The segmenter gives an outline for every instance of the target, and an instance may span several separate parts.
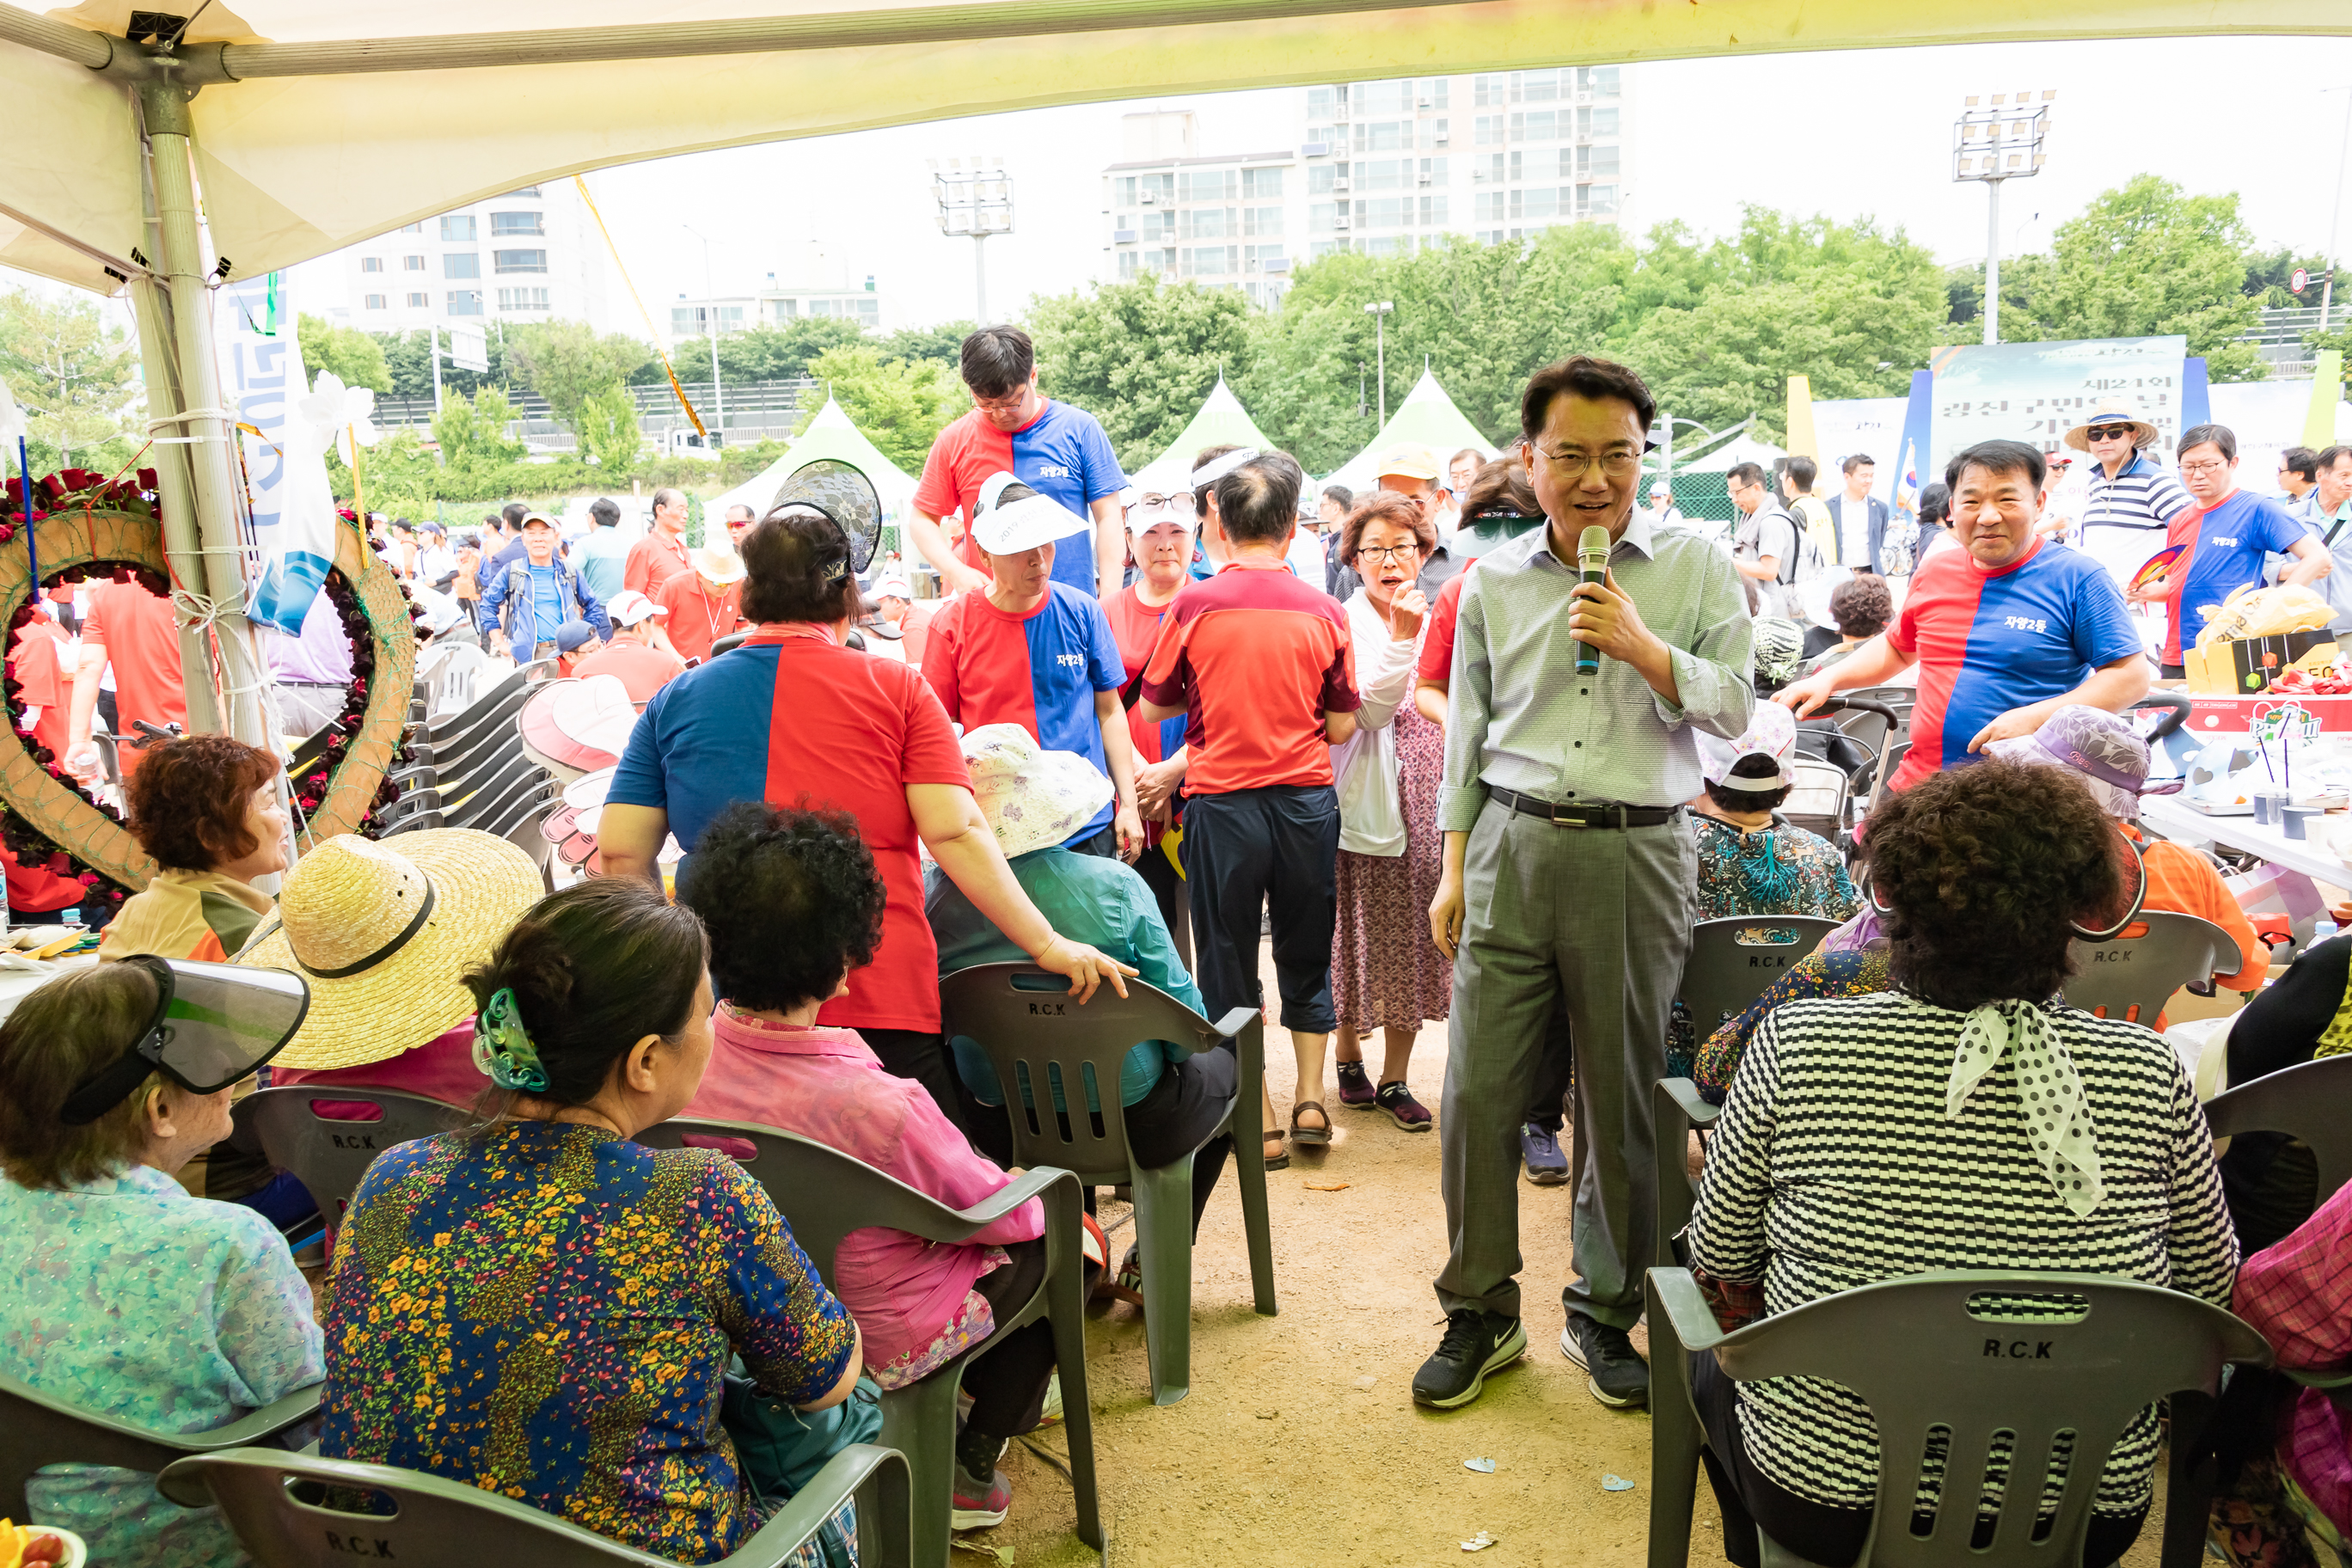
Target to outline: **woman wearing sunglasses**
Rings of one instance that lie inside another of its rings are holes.
[[[2151,1030],[2063,1005],[2072,940],[2116,934],[2145,897],[2147,872],[2118,843],[2084,778],[2071,770],[1996,759],[1932,775],[1880,805],[1868,832],[1874,898],[1886,929],[1893,991],[1790,1004],[1767,1018],[1748,1044],[1714,1138],[1687,1237],[1693,1269],[1726,1326],[1923,1269],[2065,1269],[2146,1281],[2226,1306],[2239,1258],[2204,1118],[2179,1057]],[[1810,1563],[1853,1561],[1870,1529],[1879,1444],[1865,1405],[1847,1389],[1812,1379],[1778,1378],[1734,1384],[1706,1352],[1691,1356],[1692,1384],[1707,1432],[1728,1557],[1754,1564],[1758,1527]],[[2151,1505],[2158,1430],[2154,1408],[2142,1412],[2105,1456],[2083,1562],[2107,1565],[2131,1546]]]
[[[0,1028],[0,1254],[10,1260],[5,1328],[0,1331],[0,1373],[79,1410],[162,1431],[191,1434],[217,1427],[322,1379],[322,1348],[307,1289],[277,1227],[252,1208],[194,1197],[175,1178],[194,1156],[230,1133],[230,1088],[270,1059],[302,1020],[308,992],[293,974],[138,955],[54,980],[24,1000]],[[92,1562],[116,1568],[224,1568],[247,1561],[216,1509],[184,1510],[157,1495],[151,1476],[118,1468],[47,1466],[26,1483],[32,1521],[83,1535]]]

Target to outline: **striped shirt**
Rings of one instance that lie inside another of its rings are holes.
[[[2167,525],[2195,503],[2173,472],[2143,451],[2110,480],[2101,464],[2092,463],[2087,479],[2087,497],[2077,536],[2082,548],[2106,568],[2119,584],[2127,584],[2145,562],[2167,545]]]
[[[2150,1030],[2053,1004],[2046,1014],[2078,1071],[2092,1114],[2105,1199],[2079,1221],[2061,1203],[2029,1144],[2013,1057],[2006,1053],[1979,1083],[1958,1120],[1946,1121],[1944,1093],[1966,1015],[1899,993],[1788,1003],[1761,1024],[1742,1058],[1713,1142],[1688,1235],[1693,1266],[1727,1283],[1762,1280],[1768,1315],[1876,1281],[1937,1269],[2045,1269],[2096,1273],[2161,1285],[2226,1306],[2239,1258],[2203,1112],[2176,1054]],[[1870,1507],[1876,1484],[1876,1434],[1866,1405],[1853,1394],[1821,1379],[1779,1378],[1738,1384],[1740,1424],[1749,1456],[1763,1474],[1797,1495],[1834,1507]],[[2158,1429],[2153,1406],[2127,1426],[2108,1460],[2094,1508],[2108,1517],[2125,1516],[2150,1501]]]

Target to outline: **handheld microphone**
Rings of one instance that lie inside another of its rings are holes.
[[[1610,537],[1606,527],[1592,525],[1584,529],[1580,538],[1578,555],[1580,582],[1600,584],[1605,584],[1611,544]],[[1591,644],[1579,641],[1575,657],[1575,671],[1580,676],[1597,674],[1600,655],[1598,649]]]

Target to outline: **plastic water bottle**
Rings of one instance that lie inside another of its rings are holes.
[[[2323,919],[2315,922],[2311,941],[2305,950],[2339,935],[2339,925],[2333,919]]]

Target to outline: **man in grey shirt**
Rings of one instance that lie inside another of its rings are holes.
[[[1433,940],[1455,963],[1448,1067],[1438,1123],[1451,1257],[1435,1287],[1449,1321],[1441,1344],[1412,1381],[1417,1403],[1449,1409],[1476,1398],[1486,1374],[1523,1354],[1517,1224],[1518,1125],[1545,1067],[1547,1023],[1563,1002],[1576,1054],[1574,1265],[1562,1347],[1604,1405],[1643,1403],[1649,1373],[1626,1334],[1643,1310],[1642,1273],[1653,1252],[1653,1083],[1663,1075],[1669,1016],[1696,915],[1697,854],[1683,805],[1703,788],[1696,731],[1729,739],[1743,731],[1751,704],[1752,628],[1733,561],[1693,531],[1654,525],[1633,505],[1654,402],[1637,374],[1619,364],[1580,355],[1538,372],[1524,393],[1520,454],[1549,524],[1483,555],[1460,600],[1438,817],[1445,861],[1431,913]],[[1581,531],[1596,524],[1612,539],[1606,585],[1581,584],[1576,561]],[[1579,675],[1575,657],[1584,643],[1600,650],[1598,672]]]

